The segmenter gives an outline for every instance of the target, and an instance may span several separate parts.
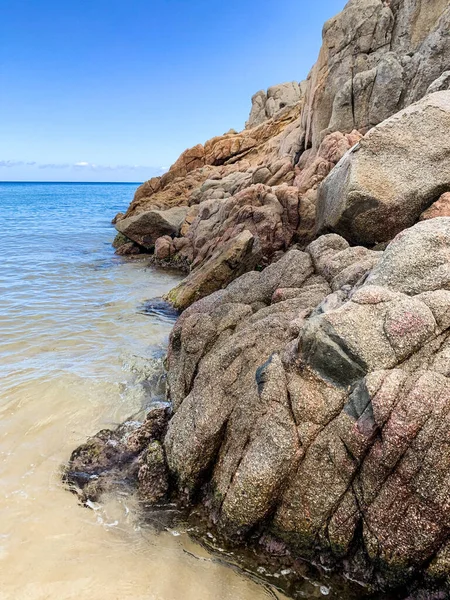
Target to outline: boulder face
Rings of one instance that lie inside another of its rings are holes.
[[[440,289],[450,290],[450,264],[448,252],[450,245],[449,217],[428,220],[400,233],[388,247],[379,263],[369,275],[367,282],[375,285],[388,287],[388,288],[411,296]]]
[[[193,305],[179,318],[171,336],[168,358],[169,393],[175,410],[164,443],[168,466],[175,479],[178,493],[196,499],[206,479],[217,521],[230,534],[244,536],[257,525],[288,543],[294,554],[321,556],[326,566],[344,559],[351,575],[394,588],[412,581],[424,563],[430,576],[438,561],[443,562],[448,542],[450,484],[447,476],[450,416],[450,330],[448,281],[441,268],[444,254],[450,252],[450,218],[435,218],[400,234],[384,253],[350,247],[344,239],[334,234],[320,237],[303,252],[292,250],[262,272],[246,273],[225,289]],[[422,241],[426,246],[426,257],[411,250]],[[345,278],[344,273],[359,273],[359,277]]]
[[[252,98],[252,106],[248,122],[246,124],[246,128],[252,128],[271,118],[285,108],[296,104],[300,101],[303,91],[300,84],[296,82],[290,82],[273,86],[266,91],[258,91]]]
[[[210,259],[199,268],[190,273],[177,287],[171,290],[167,296],[167,300],[178,310],[183,310],[195,301],[208,295],[217,290],[227,286],[232,281],[240,275],[256,266],[260,259],[260,249],[251,231],[245,230],[217,248],[212,254]]]
[[[175,207],[165,210],[153,210],[141,213],[137,215],[119,220],[116,224],[116,229],[130,240],[147,249],[153,249],[158,238],[165,235],[176,235],[179,231],[187,213],[187,207]]]
[[[322,46],[318,60],[308,77],[305,92],[305,106],[301,119],[305,133],[304,148],[311,146],[318,148],[325,134],[337,130],[347,133],[355,129],[365,132],[398,111],[423,97],[431,85],[446,85],[436,83],[448,69],[450,62],[450,7],[446,0],[388,0],[349,0],[343,11],[324,25]]]
[[[450,188],[450,91],[441,91],[430,95],[391,117],[369,131],[352,150],[348,152],[321,185],[317,208],[317,223],[319,230],[333,230],[355,243],[374,244],[392,239],[398,232],[416,222],[423,211],[439,198],[442,193]]]

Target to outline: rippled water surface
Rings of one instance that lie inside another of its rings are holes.
[[[131,184],[0,184],[0,475],[0,600],[48,600],[130,600],[258,600],[274,596],[269,590],[220,563],[181,533],[142,527],[129,500],[112,499],[96,511],[80,507],[75,496],[67,492],[60,483],[59,468],[75,447],[100,429],[115,425],[140,409],[148,399],[141,378],[150,375],[165,344],[172,323],[138,313],[140,302],[165,293],[179,277],[147,268],[145,259],[128,260],[115,257],[110,245],[115,233],[109,222],[115,213],[127,207],[136,186]]]

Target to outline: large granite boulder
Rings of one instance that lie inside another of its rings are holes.
[[[440,217],[418,223],[413,227],[398,234],[383,254],[381,259],[366,281],[372,285],[385,286],[392,290],[415,296],[424,292],[442,289],[450,290],[450,262],[448,253],[450,245],[450,217]]]
[[[450,147],[448,142],[450,127],[450,91],[442,91],[430,95],[391,117],[368,132],[358,144],[344,156],[320,187],[317,214],[318,228],[322,230],[333,230],[355,243],[372,244],[390,240],[399,232],[417,221],[424,210],[440,197],[450,186]]]
[[[161,236],[170,235],[176,235],[179,231],[188,211],[187,207],[181,206],[172,208],[165,210],[159,210],[155,209],[130,217],[122,219],[116,222],[115,227],[122,234],[140,246],[150,250],[154,248],[156,240]]]
[[[240,233],[215,249],[209,260],[190,273],[183,281],[166,295],[166,299],[178,310],[183,310],[197,300],[225,287],[232,281],[244,273],[253,269],[258,263],[261,257],[259,245],[257,241],[250,231],[245,230]]]

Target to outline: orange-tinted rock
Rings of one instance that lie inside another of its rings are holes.
[[[320,146],[317,155],[311,153],[309,159],[301,170],[299,169],[293,184],[299,188],[301,192],[305,192],[312,188],[316,188],[320,184],[349,149],[357,143],[363,136],[355,130],[348,134],[344,134],[340,132],[335,132],[326,136]]]
[[[435,202],[425,211],[420,215],[420,220],[426,220],[438,217],[450,217],[450,192],[445,192],[447,193],[442,194],[439,199]]]
[[[205,165],[205,149],[200,143],[192,148],[188,149],[182,153],[176,162],[170,167],[170,173],[173,178],[180,177],[185,177],[188,173]]]
[[[238,133],[231,131],[222,136],[215,137],[207,141],[204,145],[200,144],[183,152],[177,160],[164,175],[150,179],[139,187],[127,212],[126,218],[153,208],[164,209],[191,203],[191,194],[209,179],[221,179],[235,172],[251,171],[265,161],[270,165],[279,161],[284,132],[299,116],[300,104],[285,109],[275,116],[256,127]],[[286,161],[286,156],[284,163],[271,170],[271,186],[287,180],[285,176],[293,167],[291,158]]]

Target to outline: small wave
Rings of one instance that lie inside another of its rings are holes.
[[[179,312],[175,309],[167,302],[160,298],[155,298],[146,301],[139,305],[137,309],[138,313],[158,318],[166,322],[175,322],[179,315]]]

